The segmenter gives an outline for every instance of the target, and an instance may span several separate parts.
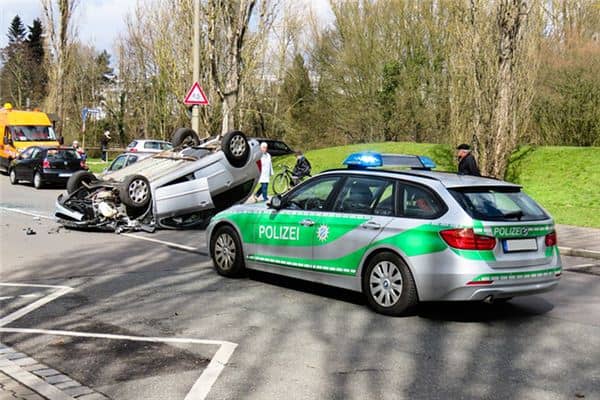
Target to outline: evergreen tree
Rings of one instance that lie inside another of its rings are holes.
[[[15,16],[11,22],[7,36],[9,40],[9,44],[15,44],[22,43],[26,36],[26,30],[24,25],[19,15],[15,15]]]
[[[99,75],[99,79],[105,82],[111,80],[113,73],[113,69],[110,64],[111,55],[104,49],[96,58],[96,62],[98,69]]]
[[[40,19],[35,18],[31,26],[28,26],[29,33],[28,33],[26,41],[31,52],[31,56],[36,63],[42,64],[44,60],[43,28],[42,24]]]

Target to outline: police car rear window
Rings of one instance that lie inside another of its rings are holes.
[[[548,219],[549,217],[537,203],[524,193],[517,188],[490,187],[484,188],[457,188],[449,190],[452,195],[469,215],[475,219],[497,221],[531,221]]]

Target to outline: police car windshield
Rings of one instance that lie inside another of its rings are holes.
[[[548,219],[549,217],[532,199],[518,189],[512,188],[489,187],[487,188],[458,188],[450,189],[449,191],[467,213],[472,217],[476,219],[492,221],[531,221]]]
[[[11,126],[10,130],[14,141],[52,141],[57,140],[53,129],[49,126],[24,126]]]

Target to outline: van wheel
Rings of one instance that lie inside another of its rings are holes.
[[[250,153],[250,148],[246,136],[240,131],[230,131],[222,138],[222,150],[230,164],[235,167],[243,167],[248,161]]]
[[[415,284],[411,273],[407,266],[400,257],[393,253],[389,252],[382,252],[371,259],[366,268],[362,278],[362,290],[370,307],[379,313],[394,316],[404,315],[418,304],[418,298]]]
[[[216,271],[221,275],[229,277],[238,277],[244,274],[245,268],[243,257],[242,245],[238,236],[234,229],[227,224],[216,229],[211,236],[210,245],[210,252]]]
[[[68,194],[71,194],[83,186],[83,183],[90,184],[98,180],[95,175],[87,171],[77,171],[68,179],[66,187]]]
[[[194,130],[187,128],[179,128],[172,134],[171,139],[171,143],[173,147],[177,147],[181,146],[185,147],[196,146],[200,144],[200,140],[197,134]]]
[[[9,179],[11,184],[15,185],[19,183],[19,181],[16,177],[16,173],[14,169],[15,168],[11,168],[10,170],[9,168]]]
[[[37,172],[35,172],[33,179],[33,184],[36,189],[41,189],[43,186],[43,179],[38,170]]]
[[[138,209],[146,207],[150,203],[151,194],[150,185],[148,179],[141,175],[137,174],[135,175],[131,175],[126,177],[119,191],[120,200],[127,206]]]

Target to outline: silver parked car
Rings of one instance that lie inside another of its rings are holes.
[[[221,138],[217,136],[201,141],[193,130],[181,128],[173,136],[174,150],[160,153],[113,172],[107,173],[99,177],[84,171],[73,175],[67,183],[67,193],[60,195],[57,201],[55,214],[64,226],[75,228],[94,228],[113,231],[136,230],[153,230],[157,227],[168,228],[186,228],[203,224],[215,213],[248,198],[256,184],[260,173],[260,152],[259,143],[252,139],[248,140],[241,131],[229,132]]]
[[[171,143],[166,141],[161,140],[149,139],[137,139],[129,143],[126,149],[126,152],[138,152],[157,153],[161,152],[165,150],[171,150],[173,147]]]
[[[128,152],[118,155],[111,163],[103,172],[103,174],[113,172],[128,166],[137,162],[145,158],[147,158],[157,153],[141,152]]]

